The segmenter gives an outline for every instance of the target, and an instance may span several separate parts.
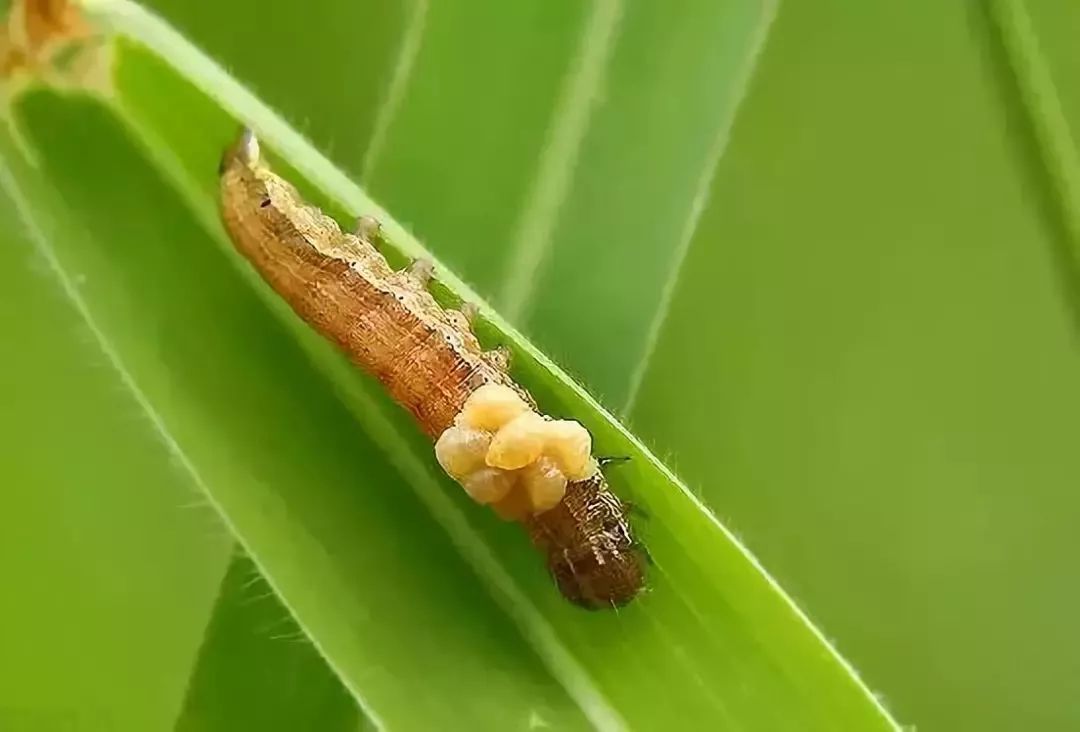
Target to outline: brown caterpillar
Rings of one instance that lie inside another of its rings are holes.
[[[410,271],[394,271],[369,241],[372,220],[361,219],[357,233],[344,233],[333,219],[303,201],[295,189],[259,160],[258,142],[247,129],[225,152],[220,167],[220,206],[223,223],[238,250],[301,318],[384,385],[393,398],[412,413],[424,431],[436,441],[450,430],[472,429],[460,421],[470,397],[489,384],[481,393],[497,393],[525,405],[518,408],[529,411],[536,405],[527,392],[509,377],[506,357],[497,352],[484,352],[470,328],[466,314],[440,307],[425,286],[431,267],[421,265]],[[644,586],[642,558],[633,539],[624,504],[610,492],[603,474],[595,469],[586,478],[561,481],[558,504],[538,507],[523,489],[497,491],[489,501],[501,516],[520,521],[547,560],[548,568],[564,597],[586,608],[617,607],[631,600]],[[551,432],[573,432],[579,446],[584,432],[585,458],[593,465],[588,435],[577,423],[553,422],[531,412],[519,422]],[[530,454],[528,467],[495,475],[499,479],[548,468],[560,477],[553,461]],[[525,438],[512,444],[515,448],[535,438],[536,431],[525,430]],[[496,439],[515,431],[495,432]],[[495,469],[482,467],[485,477]]]

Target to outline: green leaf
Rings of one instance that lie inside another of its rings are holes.
[[[358,708],[261,575],[250,558],[238,553],[230,564],[189,685],[183,709],[174,729],[178,732],[248,729],[271,730],[316,729],[331,732],[339,730],[358,731],[361,721]]]
[[[545,349],[562,356],[612,411],[624,412],[642,378],[710,188],[714,171],[729,141],[731,125],[777,8],[773,0],[701,0],[682,4],[678,13],[659,3],[626,3],[602,78],[577,105],[594,105],[575,116],[573,110],[556,110],[561,115],[539,165],[538,178],[516,232],[497,304]],[[575,120],[582,129],[580,143],[573,147],[557,144]],[[578,298],[550,296],[565,293],[588,293],[590,307],[582,308]]]
[[[700,224],[684,216],[690,203],[667,188],[691,189],[709,170],[686,162],[724,132],[725,99],[737,101],[739,71],[753,67],[755,19],[768,20],[767,3],[691,3],[683,13],[627,2],[412,4],[320,1],[274,7],[240,1],[208,11],[197,3],[151,0],[180,28],[280,111],[355,180],[376,137],[382,150],[366,187],[462,277],[493,296],[503,293],[527,210],[543,211],[535,192],[564,190],[540,259],[546,264],[517,323],[615,410],[626,410],[638,433],[685,474],[690,485],[755,549],[901,717],[931,728],[1071,728],[1080,723],[1071,695],[1075,591],[1071,445],[1076,409],[1067,326],[1058,307],[1075,297],[1076,220],[1077,58],[1078,5],[1014,0],[959,4],[924,1],[852,11],[849,3],[781,3],[711,184],[703,184]],[[201,122],[177,99],[161,113],[198,138]],[[643,308],[661,285],[671,310]],[[653,347],[651,361],[626,356],[643,342]],[[543,11],[555,21],[538,30],[525,21]],[[513,79],[530,79],[528,96],[514,96]],[[576,141],[552,156],[548,140]],[[550,50],[534,42],[548,32]]]
[[[145,4],[163,15],[180,32],[212,51],[217,60],[272,107],[283,111],[297,129],[321,142],[332,160],[355,179],[361,175],[397,68],[402,64],[398,52],[410,47],[405,38],[415,28],[422,32],[428,0],[403,0],[399,2],[324,2],[275,4],[272,8],[263,0],[230,0],[227,6],[211,8],[188,0],[155,0]]]
[[[190,672],[233,542],[168,445],[162,443],[143,406],[114,369],[113,352],[102,348],[79,291],[86,272],[76,269],[61,280],[33,222],[24,222],[21,202],[8,196],[14,178],[7,146],[0,157],[0,246],[5,264],[0,270],[0,324],[6,337],[0,379],[0,459],[3,504],[0,514],[0,573],[5,585],[0,610],[0,728],[7,730],[109,729],[168,729],[181,705]],[[20,185],[28,188],[32,181],[22,176]]]
[[[432,727],[452,710],[463,725],[503,727],[536,714],[559,726],[580,726],[583,718],[564,690],[539,664],[508,618],[498,609],[447,538],[370,438],[360,429],[288,331],[270,315],[221,248],[146,160],[110,111],[91,99],[38,94],[23,98],[19,108],[29,144],[37,149],[40,168],[64,203],[42,197],[28,205],[62,273],[79,273],[89,313],[164,437],[181,451],[181,460],[321,652],[377,723]],[[421,703],[401,678],[422,678],[429,693]],[[77,126],[96,144],[88,148],[65,131]]]
[[[873,684],[885,690],[895,715],[929,729],[1068,729],[1080,725],[1080,709],[1070,703],[1076,633],[1072,624],[1080,599],[1075,576],[1080,374],[1076,335],[1075,237],[1067,224],[1079,209],[1075,193],[1062,199],[1046,167],[1068,166],[1069,155],[1040,155],[1023,99],[1002,38],[984,6],[928,1],[901,4],[787,3],[775,24],[686,261],[652,360],[628,418],[648,443],[677,455],[680,471],[739,531]],[[1028,3],[1070,29],[1080,20],[1076,4]],[[1076,43],[1071,45],[1074,72],[1051,90],[1076,99]]]
[[[122,1],[95,2],[98,18],[138,40],[116,44],[112,94],[106,101],[42,92],[21,97],[15,110],[37,167],[22,161],[12,144],[2,151],[14,173],[7,185],[59,285],[76,302],[93,339],[114,364],[119,384],[138,400],[158,436],[174,447],[191,481],[204,491],[317,650],[379,726],[438,727],[450,720],[461,728],[658,726],[676,716],[690,726],[739,726],[776,729],[888,729],[894,726],[878,703],[754,560],[665,468],[576,385],[486,306],[478,331],[488,343],[507,343],[516,354],[515,373],[549,412],[577,417],[592,430],[599,451],[634,458],[611,479],[615,490],[650,514],[638,527],[654,559],[650,594],[618,613],[587,614],[559,598],[523,533],[472,504],[435,467],[430,444],[380,390],[292,316],[240,261],[215,221],[215,169],[220,152],[235,133],[235,117],[253,125],[310,190],[336,214],[375,213],[403,259],[424,252],[407,232],[251,95],[153,17]],[[440,268],[444,298],[477,299],[461,282]],[[219,613],[209,636],[228,619]]]

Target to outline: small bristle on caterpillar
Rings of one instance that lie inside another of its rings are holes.
[[[405,270],[394,271],[371,243],[379,227],[369,216],[358,219],[355,233],[346,232],[318,208],[306,203],[291,184],[272,172],[261,159],[258,142],[248,129],[224,153],[220,168],[220,207],[223,223],[237,249],[304,321],[347,354],[352,361],[375,377],[434,440],[438,463],[479,503],[490,505],[501,517],[524,524],[534,544],[545,554],[550,571],[564,597],[586,608],[619,607],[634,598],[644,586],[642,557],[633,539],[624,504],[611,493],[591,451],[591,436],[576,420],[556,420],[539,413],[532,397],[510,377],[507,353],[499,350],[485,352],[470,328],[475,309],[446,310],[437,303],[426,287],[433,274],[430,260],[418,260]]]

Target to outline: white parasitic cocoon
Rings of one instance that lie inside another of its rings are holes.
[[[495,468],[484,467],[463,478],[461,484],[472,499],[482,504],[493,503],[502,500],[515,486],[515,474]]]
[[[516,391],[504,385],[488,383],[478,388],[467,399],[458,418],[459,423],[471,427],[493,431],[498,430],[517,417],[530,411],[530,407]]]
[[[486,467],[485,460],[493,435],[488,431],[457,425],[444,431],[435,444],[436,457],[443,469],[454,478],[460,479],[478,470]]]
[[[545,444],[547,421],[533,412],[526,412],[512,420],[496,432],[492,440],[486,456],[486,465],[507,470],[517,470],[535,462],[542,454]]]
[[[544,453],[555,461],[562,472],[570,481],[580,481],[592,476],[596,471],[597,467],[591,456],[592,452],[591,434],[579,423],[572,420],[558,420],[547,423]]]
[[[535,413],[516,391],[503,385],[485,384],[472,393],[466,401],[453,426],[444,431],[435,444],[436,456],[443,469],[460,483],[473,499],[482,504],[492,504],[504,518],[522,519],[525,515],[542,513],[557,506],[565,495],[568,482],[586,480],[599,469],[591,454],[592,444],[590,433],[579,423],[572,420],[551,420]]]
[[[567,479],[552,458],[542,457],[519,471],[521,485],[528,493],[533,513],[541,513],[557,506],[565,494],[567,483]]]

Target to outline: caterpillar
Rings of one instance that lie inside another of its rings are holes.
[[[643,552],[636,543],[627,516],[627,506],[614,495],[591,452],[591,436],[578,422],[552,419],[538,413],[534,399],[510,377],[508,359],[501,351],[485,351],[472,331],[469,311],[441,308],[427,288],[432,266],[421,259],[405,270],[393,270],[372,242],[379,225],[371,218],[361,217],[354,232],[343,231],[336,221],[302,199],[296,189],[261,160],[258,140],[248,129],[222,155],[219,171],[220,216],[234,245],[255,270],[301,319],[344,352],[353,362],[376,378],[434,441],[437,461],[478,503],[489,504],[502,518],[519,522],[546,559],[547,568],[564,598],[588,609],[620,607],[634,598],[644,588]]]

